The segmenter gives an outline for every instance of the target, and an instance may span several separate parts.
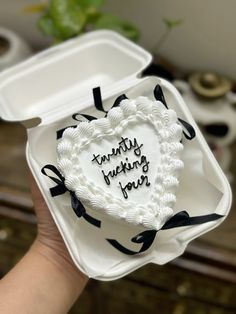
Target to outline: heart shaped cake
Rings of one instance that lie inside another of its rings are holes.
[[[175,111],[168,109],[159,101],[154,101],[142,96],[132,100],[126,99],[122,100],[119,106],[111,109],[105,118],[101,118],[88,122],[82,122],[75,128],[66,128],[57,148],[58,156],[58,167],[65,180],[65,184],[69,191],[73,191],[84,206],[106,214],[115,219],[157,230],[173,215],[173,207],[176,201],[175,191],[179,183],[178,178],[179,171],[183,166],[180,156],[183,146],[181,142],[182,134],[182,128],[178,123],[178,119]]]

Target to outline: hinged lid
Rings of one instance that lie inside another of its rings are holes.
[[[21,63],[7,70],[3,71],[0,75],[0,115],[3,119],[13,121],[20,121],[39,117],[43,119],[50,115],[54,115],[59,107],[62,112],[68,107],[68,103],[76,99],[81,101],[91,97],[91,88],[98,86],[102,86],[104,91],[114,91],[119,84],[123,83],[127,86],[129,81],[140,73],[151,61],[152,57],[147,51],[116,33],[111,31],[95,31],[76,38],[48,49]]]

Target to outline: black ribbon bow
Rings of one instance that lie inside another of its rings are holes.
[[[49,164],[44,166],[41,170],[42,173],[48,177],[57,185],[49,189],[52,197],[58,196],[68,192],[70,193],[71,203],[72,208],[77,216],[77,217],[81,218],[82,217],[88,222],[96,227],[100,228],[101,224],[101,221],[93,217],[86,213],[86,211],[83,205],[80,201],[76,196],[74,192],[67,189],[65,185],[65,180],[64,178],[59,171],[54,165]],[[50,175],[47,174],[47,170],[49,170],[54,173],[57,177]]]
[[[184,120],[180,118],[178,118],[178,120],[182,125],[183,129],[183,133],[186,139],[191,140],[196,136],[196,133],[194,129],[189,123]],[[154,95],[155,99],[163,103],[163,104],[168,110],[168,107],[161,87],[158,83],[154,89]]]
[[[197,216],[191,217],[189,215],[186,211],[180,211],[173,216],[168,220],[166,222],[159,230],[147,230],[138,234],[131,239],[132,243],[142,244],[142,245],[139,251],[133,251],[128,249],[122,245],[115,239],[107,239],[108,242],[115,248],[127,255],[135,255],[147,251],[151,246],[155,239],[157,232],[161,230],[166,230],[179,227],[183,227],[195,225],[213,221],[223,217],[225,217],[216,213],[201,216]]]

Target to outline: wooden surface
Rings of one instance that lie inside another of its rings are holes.
[[[236,313],[236,215],[234,205],[229,218],[218,228],[205,235],[191,244],[184,255],[165,266],[148,265],[120,280],[107,283],[92,281],[85,290],[82,297],[70,313],[128,313],[132,312],[137,313],[171,313],[178,314],[189,313],[194,314],[213,313]],[[24,154],[26,138],[25,129],[18,124],[0,122],[0,146],[1,150],[0,159],[0,274],[2,275],[8,271],[28,249],[36,234],[36,223],[27,180],[27,167]]]

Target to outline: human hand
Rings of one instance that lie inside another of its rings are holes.
[[[8,272],[0,282],[0,312],[7,314],[23,314],[27,313],[42,314],[63,314],[67,313],[82,291],[88,279],[74,264],[70,257],[59,232],[52,218],[48,208],[31,174],[29,174],[29,178],[38,224],[38,234],[32,246],[22,259],[18,262],[12,270]]]
[[[78,270],[71,258],[66,247],[62,238],[54,222],[50,212],[42,195],[31,173],[29,171],[29,181],[36,215],[37,219],[37,226],[38,230],[36,239],[32,247],[35,251],[36,250],[51,262],[62,271],[66,273],[70,278],[76,278],[80,281],[85,285],[88,279],[83,273]]]

